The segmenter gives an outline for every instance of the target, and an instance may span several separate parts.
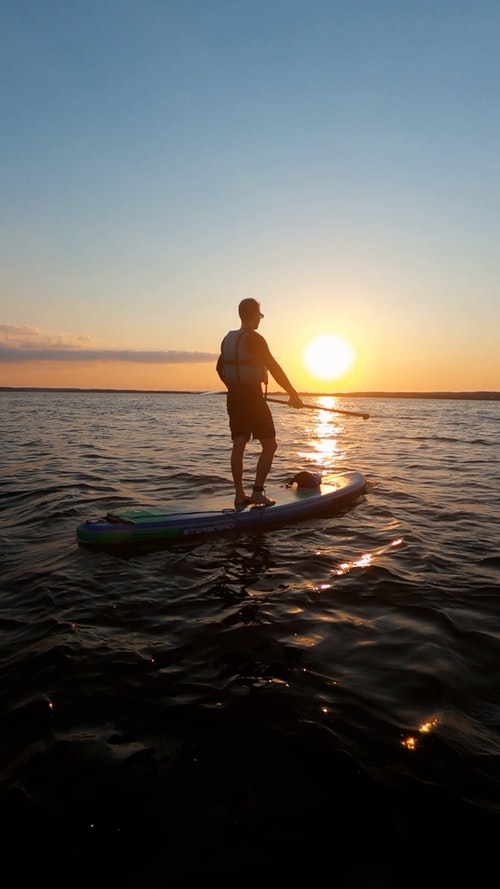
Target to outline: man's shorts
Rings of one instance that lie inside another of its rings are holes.
[[[247,441],[251,438],[259,440],[274,438],[276,434],[272,415],[261,389],[260,384],[241,384],[229,387],[227,394],[227,411],[229,418],[229,423],[232,440],[243,436]]]

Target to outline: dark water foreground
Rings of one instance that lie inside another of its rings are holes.
[[[321,880],[342,887],[487,885],[495,874],[500,824],[499,725],[500,538],[498,404],[374,400],[342,406],[371,413],[367,423],[313,414],[277,413],[281,443],[273,472],[278,483],[299,468],[363,470],[370,482],[365,497],[340,515],[266,534],[204,540],[121,552],[93,551],[75,545],[76,523],[123,503],[160,505],[170,498],[187,503],[229,491],[227,438],[218,401],[150,395],[17,393],[2,396],[6,421],[2,432],[0,630],[0,818],[4,887],[59,886],[162,887],[201,882],[208,887],[253,882],[298,884]]]
[[[224,885],[251,880],[299,882],[325,878],[325,869],[334,885],[350,887],[439,885],[466,880],[484,886],[497,860],[499,818],[436,787],[412,782],[389,786],[366,773],[348,753],[340,751],[335,739],[317,725],[281,725],[270,698],[266,705],[246,701],[228,712],[172,709],[154,729],[156,736],[148,747],[131,734],[111,734],[101,739],[57,740],[35,757],[21,785],[12,786],[2,794],[4,864],[10,875],[4,886],[38,885],[40,878],[57,885],[168,886],[172,881],[201,880],[206,885]],[[170,750],[166,739],[173,733],[179,740]],[[39,710],[30,726],[47,718]]]

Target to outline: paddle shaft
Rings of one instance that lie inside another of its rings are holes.
[[[326,407],[319,405],[315,405],[307,404],[303,403],[303,407],[307,409],[315,410],[319,410],[333,412],[350,416],[361,417],[365,420],[369,418],[369,414],[365,413],[361,413]],[[267,401],[279,404],[288,405],[287,401],[267,397],[266,399]]]

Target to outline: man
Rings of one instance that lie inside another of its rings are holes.
[[[264,487],[277,447],[275,428],[272,415],[262,389],[262,384],[267,385],[269,371],[277,384],[289,394],[289,405],[297,409],[304,407],[302,400],[271,353],[266,341],[256,330],[264,316],[260,310],[260,303],[251,297],[241,301],[238,308],[241,325],[239,329],[228,332],[221,343],[221,350],[216,367],[218,375],[227,387],[227,409],[232,440],[231,468],[235,491],[235,508],[240,510],[253,505],[272,506],[277,501],[266,496]],[[261,450],[257,464],[254,486],[250,497],[246,494],[243,484],[243,461],[245,449],[250,438],[260,440]]]

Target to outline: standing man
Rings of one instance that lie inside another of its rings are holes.
[[[221,350],[216,367],[218,375],[227,387],[227,409],[232,440],[231,468],[235,491],[235,508],[239,510],[252,505],[272,506],[277,501],[265,495],[264,485],[272,464],[277,446],[275,428],[272,415],[262,389],[262,384],[267,385],[269,371],[277,384],[289,394],[289,405],[298,409],[303,407],[302,400],[271,353],[266,340],[256,331],[263,316],[260,310],[260,303],[250,297],[239,302],[238,310],[241,323],[240,329],[228,331],[221,344]],[[255,481],[251,496],[246,495],[243,485],[243,461],[245,449],[250,438],[259,440],[262,449],[257,463]]]

